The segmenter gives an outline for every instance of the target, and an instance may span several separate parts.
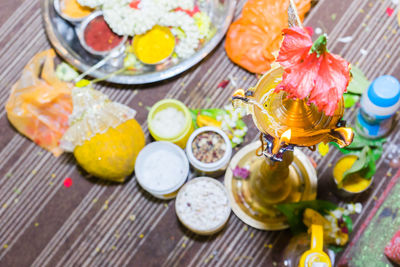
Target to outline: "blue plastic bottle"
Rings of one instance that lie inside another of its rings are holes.
[[[372,82],[367,90],[363,94],[361,100],[361,106],[357,116],[356,129],[359,134],[368,138],[379,138],[387,134],[391,129],[393,125],[393,116],[400,107],[400,84],[398,80],[392,76],[388,75],[384,75],[377,78]]]

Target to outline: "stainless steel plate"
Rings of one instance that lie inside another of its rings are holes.
[[[223,38],[231,22],[235,8],[236,0],[204,0],[203,2],[205,9],[217,30],[215,35],[194,54],[189,58],[181,61],[162,70],[156,70],[156,66],[146,66],[142,72],[126,72],[109,77],[107,81],[120,84],[143,84],[165,80],[183,72],[199,62],[211,52]],[[54,9],[53,0],[42,0],[42,13],[45,27],[49,40],[58,53],[68,62],[83,72],[87,70],[103,58],[95,56],[86,51],[81,45],[76,34],[74,25],[60,17]],[[103,77],[117,70],[116,65],[111,62],[111,64],[107,64],[96,71],[91,72],[90,76],[98,78]]]

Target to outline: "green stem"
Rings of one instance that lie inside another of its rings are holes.
[[[326,52],[329,52],[327,48],[327,35],[325,34],[321,35],[320,35],[316,41],[313,44],[309,52],[309,54],[311,54],[315,52],[317,53],[317,57],[321,56],[322,55]]]
[[[115,75],[119,74],[123,72],[128,69],[125,67],[123,68],[122,68],[116,71],[106,75],[100,78],[95,79],[90,83],[92,84],[102,81],[106,80],[111,77]]]

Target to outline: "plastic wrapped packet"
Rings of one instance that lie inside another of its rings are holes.
[[[110,100],[108,96],[88,86],[86,87],[75,87],[72,91],[73,107],[73,111],[69,119],[69,128],[65,133],[60,142],[60,146],[65,150],[73,153],[79,165],[90,174],[98,178],[109,180],[115,182],[123,182],[134,170],[136,158],[140,151],[145,146],[145,137],[140,125],[135,119],[136,111],[125,105]]]
[[[72,111],[72,105],[71,92],[73,85],[60,80],[57,77],[54,70],[54,59],[56,54],[53,49],[50,49],[36,54],[24,68],[20,79],[12,87],[10,96],[5,106],[8,118],[11,123],[17,130],[40,146],[52,152],[55,156],[59,156],[63,151],[59,146],[59,142],[64,133],[68,128],[68,118]]]

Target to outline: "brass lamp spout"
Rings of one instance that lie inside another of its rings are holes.
[[[332,139],[332,141],[336,142],[340,147],[344,147],[350,145],[352,142],[354,137],[354,133],[352,129],[352,128],[341,127],[336,129],[335,129],[331,132],[330,136]]]
[[[272,151],[272,154],[276,155],[279,152],[283,145],[288,144],[290,143],[291,137],[291,129],[288,129],[283,133],[279,139],[277,138],[274,139],[274,143]]]

